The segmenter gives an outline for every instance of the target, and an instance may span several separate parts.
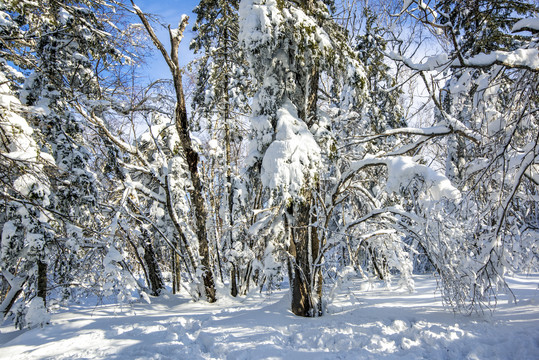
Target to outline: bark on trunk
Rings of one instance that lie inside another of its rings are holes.
[[[136,245],[133,241],[128,234],[125,234],[126,238],[133,249],[133,252],[138,262],[140,267],[142,268],[147,286],[150,287],[150,281],[147,268],[142,258],[141,258]]]
[[[230,128],[228,122],[228,98],[226,102],[225,117],[225,149],[227,169],[226,180],[227,184],[228,216],[228,226],[229,246],[230,248],[234,245],[233,232],[233,198],[232,175],[231,152],[231,141]],[[236,281],[237,273],[235,264],[232,263],[230,288],[230,292],[233,297],[236,297],[238,294],[237,282]],[[227,99],[228,97],[228,91],[227,93]]]
[[[10,288],[9,290],[3,299],[0,305],[0,311],[4,317],[8,315],[12,307],[19,296],[23,291],[23,286],[27,279],[25,278],[20,279],[10,280]]]
[[[320,241],[316,229],[312,226],[316,221],[314,210],[315,203],[313,193],[318,188],[318,179],[306,179],[302,196],[295,199],[288,211],[291,215],[292,222],[290,246],[292,260],[289,266],[289,275],[291,279],[292,300],[291,309],[293,313],[299,316],[311,317],[322,315],[322,276],[320,266]],[[316,60],[312,59],[311,69],[301,69],[301,80],[304,84],[305,93],[298,89],[295,95],[298,110],[298,115],[310,129],[317,122],[318,114],[318,95],[320,74]],[[311,9],[313,5],[312,0],[303,0],[303,6],[307,9]]]
[[[191,177],[192,186],[191,195],[195,211],[196,232],[199,244],[199,254],[201,258],[202,278],[205,290],[206,298],[208,302],[216,302],[216,297],[215,288],[212,270],[210,260],[208,239],[206,228],[207,213],[204,202],[203,189],[198,169],[199,154],[194,150],[190,136],[186,104],[183,90],[182,77],[181,71],[179,66],[178,55],[179,37],[171,35],[171,42],[172,48],[171,55],[171,59],[174,65],[171,69],[172,72],[177,101],[175,114],[176,126],[179,136],[181,145],[184,152]]]
[[[180,250],[179,244],[180,243],[176,242],[175,247],[177,251],[172,252],[172,276],[173,294],[177,294],[180,290],[181,280],[181,268],[180,261],[181,261],[180,257],[178,253]]]
[[[232,263],[231,275],[230,273],[231,283],[231,290],[230,288],[231,294],[234,298],[235,297],[238,295],[238,291],[236,278],[237,278],[236,270],[236,266],[233,264]]]
[[[180,143],[189,169],[192,184],[191,197],[194,206],[196,233],[198,239],[201,264],[198,269],[202,270],[202,278],[204,286],[206,298],[208,302],[216,302],[215,286],[211,267],[207,234],[206,229],[207,212],[204,204],[203,189],[198,169],[199,156],[193,147],[189,132],[189,126],[182,81],[182,71],[179,64],[178,52],[180,43],[188,22],[188,17],[183,17],[177,29],[172,30],[169,26],[169,33],[171,49],[169,54],[153,30],[146,17],[138,7],[131,1],[135,11],[146,29],[154,44],[161,53],[171,72],[173,80],[177,102],[175,112],[175,124],[180,139]]]
[[[322,281],[320,269],[317,265],[319,254],[319,240],[315,229],[310,226],[314,219],[314,215],[311,214],[312,202],[312,196],[310,191],[306,191],[304,200],[297,200],[295,204],[290,207],[288,211],[292,218],[290,235],[291,235],[289,252],[292,258],[289,263],[289,272],[292,296],[291,305],[291,309],[294,314],[299,316],[310,317],[318,316],[322,315],[321,299]]]
[[[147,270],[149,283],[152,295],[155,296],[159,296],[161,290],[165,289],[165,287],[160,268],[159,267],[153,247],[149,239],[146,239],[143,244],[144,248],[144,260]]]
[[[37,287],[37,296],[42,298],[44,306],[46,307],[47,289],[47,269],[48,267],[46,263],[41,261],[42,260],[38,260],[37,263],[38,270]]]

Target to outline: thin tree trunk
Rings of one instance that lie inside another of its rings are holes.
[[[236,297],[238,295],[238,291],[236,278],[237,276],[236,267],[234,263],[232,263],[232,267],[230,276],[231,280],[230,278],[231,285],[230,286],[231,295],[234,297]]]
[[[181,146],[189,169],[192,185],[192,189],[190,193],[195,212],[195,217],[196,233],[199,245],[199,253],[201,260],[202,279],[204,286],[206,298],[208,302],[216,302],[216,297],[214,280],[210,261],[208,240],[206,228],[207,213],[204,202],[203,189],[198,169],[199,155],[193,147],[189,132],[189,125],[182,81],[182,71],[179,66],[178,49],[188,22],[188,17],[183,17],[177,29],[172,30],[169,26],[171,48],[170,55],[158,38],[145,16],[139,8],[134,6],[135,11],[141,20],[154,44],[161,53],[171,72],[173,80],[176,95],[175,124],[179,137]]]
[[[175,242],[175,247],[177,251],[172,252],[172,261],[173,267],[172,271],[173,293],[175,294],[179,292],[180,291],[181,281],[181,267],[180,262],[181,260],[179,254],[180,249],[179,242]]]
[[[125,235],[129,243],[133,249],[133,251],[138,262],[143,271],[147,286],[151,289],[150,280],[147,269],[144,262],[139,253],[137,247],[130,237],[126,232]]]

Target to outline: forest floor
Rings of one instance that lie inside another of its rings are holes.
[[[415,276],[416,288],[413,293],[395,288],[388,288],[376,283],[354,279],[341,286],[324,316],[316,318],[298,318],[289,311],[289,292],[285,289],[268,294],[253,292],[246,297],[234,299],[223,294],[216,304],[191,301],[186,294],[175,295],[167,294],[151,299],[151,305],[144,301],[128,305],[75,306],[52,315],[51,325],[44,328],[18,331],[10,325],[0,326],[0,359],[292,359],[520,359],[539,359],[539,274],[510,277],[509,282],[517,298],[516,304],[506,295],[499,296],[496,311],[468,316],[457,314],[442,306],[435,279],[429,276]]]

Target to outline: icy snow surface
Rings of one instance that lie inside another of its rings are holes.
[[[435,293],[436,283],[429,275],[416,277],[416,291],[412,294],[395,288],[389,289],[367,281],[353,279],[344,283],[326,315],[319,318],[300,318],[289,313],[289,293],[285,289],[269,295],[254,292],[245,298],[234,299],[224,295],[224,288],[218,302],[214,304],[194,303],[184,295],[167,295],[128,306],[109,305],[94,307],[78,307],[52,315],[52,325],[27,331],[15,331],[11,326],[0,327],[0,359],[277,359],[517,359],[537,359],[539,352],[539,274],[509,278],[509,282],[518,298],[517,304],[512,303],[505,294],[499,298],[497,311],[493,314],[463,316],[444,309]]]

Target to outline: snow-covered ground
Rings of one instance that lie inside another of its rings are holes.
[[[539,359],[539,274],[511,277],[509,281],[518,300],[516,305],[505,295],[500,296],[496,311],[492,314],[466,316],[455,314],[444,308],[435,293],[436,285],[434,278],[426,276],[416,276],[416,291],[412,293],[381,287],[364,281],[354,280],[345,285],[329,307],[329,314],[319,318],[298,318],[289,311],[289,296],[286,290],[275,292],[270,295],[254,293],[245,298],[235,299],[222,295],[217,304],[194,303],[185,296],[167,295],[152,299],[151,305],[143,302],[127,306],[111,305],[92,307],[75,307],[52,316],[52,325],[39,329],[16,331],[10,326],[0,327],[0,359],[275,359],[508,359]]]

